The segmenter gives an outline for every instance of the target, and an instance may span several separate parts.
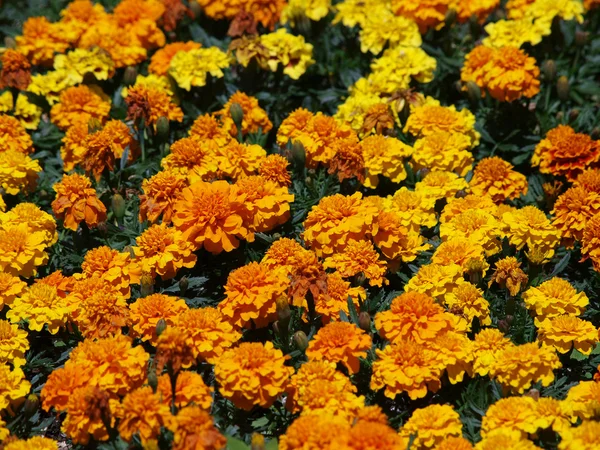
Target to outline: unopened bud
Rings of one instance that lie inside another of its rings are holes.
[[[23,407],[25,413],[28,417],[33,415],[34,414],[38,411],[39,403],[39,399],[37,395],[33,393],[29,395],[28,396]]]
[[[563,121],[562,120],[564,116],[564,115],[563,111],[558,111],[556,115],[556,119],[559,121]]]
[[[420,181],[424,179],[431,171],[427,168],[421,168],[423,169],[419,169],[416,174],[418,180]]]
[[[185,296],[186,293],[189,285],[188,277],[184,276],[179,280],[178,286],[179,288],[179,292],[181,296]]]
[[[4,46],[8,49],[15,49],[16,47],[16,42],[14,38],[9,36],[6,36],[4,39]]]
[[[157,376],[155,367],[151,367],[148,372],[147,379],[148,385],[152,388],[154,392],[156,392],[158,384],[158,376]]]
[[[120,220],[124,217],[126,209],[126,204],[124,199],[119,193],[115,193],[111,199],[111,207],[115,217]]]
[[[590,134],[590,137],[595,140],[597,140],[599,137],[600,139],[600,128],[596,127],[595,127]]]
[[[291,316],[291,312],[288,299],[282,295],[276,299],[276,309],[280,324],[286,327],[289,322]]]
[[[569,100],[570,88],[568,77],[563,75],[564,76],[562,76],[558,78],[556,87],[557,89],[559,99],[563,102]]]
[[[589,32],[581,31],[582,30],[577,30],[575,34],[575,42],[577,46],[584,46],[587,44],[589,37]]]
[[[106,222],[100,222],[96,227],[102,236],[104,236],[106,235],[108,231],[108,226],[107,228]]]
[[[462,190],[457,191],[455,195],[456,198],[463,198],[467,197],[468,194],[465,190],[461,189]]]
[[[163,333],[167,326],[167,325],[166,321],[162,318],[157,321],[157,322],[155,330],[156,330],[156,335],[159,336]]]
[[[132,246],[130,245],[126,246],[125,246],[123,250],[123,253],[129,253],[129,254],[131,258],[135,258],[135,251],[134,251]]]
[[[138,73],[137,68],[133,66],[129,66],[125,69],[123,77],[123,83],[125,86],[129,86],[133,85],[136,81]]]
[[[505,320],[503,319],[498,322],[498,327],[501,332],[506,333],[509,331],[510,327],[510,324]]]
[[[444,19],[445,23],[445,26],[448,27],[452,26],[456,21],[457,17],[457,13],[455,9],[451,7],[447,12]]]
[[[369,332],[371,331],[371,318],[368,312],[364,311],[362,311],[359,315],[359,327],[363,330]]]
[[[168,118],[164,116],[160,116],[157,121],[156,126],[156,134],[159,139],[163,141],[167,140],[167,139],[169,135],[170,128],[170,124]]]
[[[277,334],[281,333],[280,332],[280,328],[278,323],[277,321],[272,324],[273,331]]]
[[[578,117],[580,112],[578,109],[574,109],[569,112],[569,121],[575,121]]]
[[[234,123],[239,131],[241,132],[244,113],[242,108],[240,104],[238,103],[232,103],[229,109],[230,114]]]
[[[142,274],[140,282],[140,285],[141,297],[145,297],[154,293],[154,280],[151,274],[146,272]]]
[[[193,16],[194,17],[198,17],[202,14],[203,10],[198,1],[190,1],[189,3],[188,1],[190,11]]]
[[[293,339],[295,344],[297,348],[301,351],[305,351],[308,346],[308,338],[306,334],[302,331],[298,331],[294,334]]]
[[[530,397],[537,401],[540,397],[540,393],[539,390],[535,389],[530,389],[525,395]]]
[[[505,318],[506,322],[510,325],[512,324],[514,320],[514,316],[510,314],[507,314]]]
[[[546,60],[542,65],[542,70],[546,80],[551,82],[555,80],[556,78],[557,73],[557,69],[555,61],[550,59],[551,60]]]
[[[252,436],[251,441],[251,450],[265,450],[265,439],[262,435],[258,433],[254,433]]]
[[[466,84],[467,89],[467,93],[469,101],[473,104],[476,104],[481,98],[481,89],[476,83],[472,81],[468,81]]]
[[[293,160],[297,167],[304,167],[306,159],[306,153],[304,145],[299,141],[297,140],[293,142],[291,152]]]

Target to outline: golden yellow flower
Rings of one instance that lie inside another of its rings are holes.
[[[26,223],[15,225],[7,225],[0,228],[0,270],[15,276],[31,277],[37,274],[37,267],[45,265],[48,260],[46,238],[46,234],[41,231],[31,232]]]
[[[491,371],[499,353],[508,347],[513,346],[511,342],[500,330],[492,328],[487,328],[480,331],[475,337],[473,344],[473,353],[474,357],[473,366],[474,372],[481,376],[485,376]]]
[[[191,448],[196,448],[200,445],[203,450],[222,450],[227,444],[227,440],[217,429],[214,425],[213,420],[209,413],[196,406],[187,406],[179,411],[175,418],[175,432],[173,442],[173,450],[187,450]]]
[[[438,445],[445,439],[452,436],[461,436],[462,432],[462,424],[458,413],[449,405],[440,405],[434,404],[426,407],[416,409],[408,420],[403,425],[400,429],[399,434],[408,443],[412,435],[416,435],[416,439],[412,442],[412,446],[416,449],[438,448]]]
[[[12,364],[13,367],[20,367],[24,365],[26,361],[24,355],[30,346],[27,337],[27,332],[21,329],[16,325],[4,320],[0,320],[0,363],[3,364],[7,363]]]
[[[507,212],[502,215],[502,220],[507,227],[506,232],[509,242],[519,250],[526,245],[530,251],[536,248],[547,254],[545,258],[550,259],[554,254],[554,249],[560,244],[560,233],[541,210],[534,206],[529,205],[517,210]]]
[[[447,373],[450,383],[455,384],[463,381],[465,374],[473,376],[473,362],[474,358],[472,350],[473,344],[462,331],[457,329],[456,331],[452,331],[439,335],[431,342],[426,343],[436,354],[437,358],[445,369]]]
[[[388,198],[387,204],[389,209],[400,214],[403,225],[410,228],[423,226],[429,228],[434,227],[438,222],[435,210],[435,200],[424,195],[424,193],[408,190],[405,186],[396,191],[392,196]]]
[[[497,50],[493,55],[491,61],[484,67],[487,71],[484,80],[485,86],[492,97],[500,101],[511,102],[524,96],[530,98],[536,95],[539,91],[540,82],[539,80],[540,70],[536,63],[535,58],[529,56],[521,50],[515,47],[504,46]]]
[[[16,37],[17,51],[26,56],[32,64],[47,66],[51,64],[55,53],[63,53],[70,46],[62,33],[59,25],[51,23],[46,17],[30,17],[22,24],[22,35]]]
[[[376,188],[379,182],[379,175],[382,175],[390,179],[393,183],[398,183],[405,179],[407,175],[404,165],[404,159],[408,157],[413,153],[413,149],[396,138],[375,135],[365,138],[360,144],[362,148],[365,168],[366,170],[365,186],[372,188]]]
[[[576,179],[573,183],[573,187],[584,187],[588,191],[600,194],[600,170],[596,169],[587,169],[582,172]]]
[[[207,48],[199,48],[177,52],[171,59],[168,70],[168,74],[172,77],[180,88],[190,91],[192,87],[201,87],[207,85],[207,80],[209,73],[212,77],[219,78],[223,78],[224,74],[223,69],[228,68],[230,64],[230,57],[217,47],[209,47]]]
[[[217,173],[217,149],[216,144],[192,137],[179,139],[171,145],[169,155],[162,159],[161,165],[165,170],[175,172],[187,177],[188,183],[194,183],[198,181],[207,181],[215,177]]]
[[[462,437],[456,437],[452,436],[444,439],[434,448],[437,450],[473,450],[474,448],[472,444],[469,441]]]
[[[582,381],[570,388],[564,401],[564,407],[569,416],[576,417],[583,420],[588,419],[597,419],[600,414],[600,384],[596,381]]]
[[[521,195],[526,195],[528,188],[526,177],[520,173],[513,170],[513,166],[509,163],[498,157],[489,157],[481,160],[475,168],[472,179],[469,183],[471,191],[474,195],[481,196],[490,196],[497,203],[501,203],[508,199],[513,200],[517,198]]]
[[[410,18],[418,24],[421,34],[431,28],[440,29],[444,24],[445,17],[449,10],[454,6],[452,0],[421,0],[414,2],[406,0],[392,0],[391,7],[395,14]]]
[[[0,274],[0,308],[3,308],[4,305],[8,305],[12,304],[13,300],[17,297],[21,296],[28,285],[24,282],[17,276],[12,275],[6,272],[2,271]]]
[[[440,223],[446,223],[451,221],[456,217],[465,211],[474,209],[483,211],[495,217],[498,216],[498,208],[490,197],[484,196],[477,196],[471,193],[466,195],[465,197],[456,198],[450,198],[444,208],[440,217]],[[499,223],[498,226],[502,226]]]
[[[50,246],[56,243],[58,239],[58,235],[56,229],[56,223],[51,215],[41,210],[38,206],[33,203],[24,202],[18,204],[8,212],[4,213],[0,213],[0,228],[3,228],[23,224],[27,225],[31,233],[40,232],[44,233],[44,239],[43,244]]]
[[[600,446],[600,424],[596,421],[588,420],[583,422],[578,427],[566,429],[561,432],[561,441],[558,447],[561,450],[592,450]]]
[[[6,194],[12,195],[16,195],[21,192],[32,192],[35,188],[39,177],[38,173],[43,171],[38,160],[34,160],[25,154],[18,151],[8,150],[0,153],[0,185],[4,190]]]
[[[57,194],[56,198],[52,203],[52,209],[57,218],[63,219],[63,226],[72,230],[76,231],[80,223],[84,220],[88,227],[94,227],[106,219],[107,210],[103,203],[99,200],[95,189],[91,187],[91,182],[87,177],[77,174],[63,176],[60,182],[54,184],[53,188]]]
[[[401,214],[395,210],[380,212],[377,218],[377,231],[373,237],[373,241],[385,257],[391,260],[401,260],[405,262],[413,261],[421,251],[428,250],[431,246],[415,227],[405,228]]]
[[[553,347],[560,353],[567,353],[573,348],[586,355],[590,354],[594,346],[598,341],[598,331],[591,322],[586,321],[573,316],[564,315],[541,321],[538,326],[538,338],[540,342]]]
[[[164,320],[167,325],[174,325],[178,320],[180,314],[188,310],[188,308],[184,300],[179,298],[163,294],[157,293],[148,296],[139,298],[129,306],[130,312],[130,319],[133,331],[140,337],[142,341],[149,341],[155,345],[158,337],[156,333],[156,328],[157,324],[160,320]]]
[[[291,175],[288,169],[289,163],[285,157],[277,154],[271,154],[262,160],[258,169],[259,174],[264,178],[275,183],[280,186],[284,186],[289,187],[291,184]]]
[[[474,129],[475,121],[475,116],[465,108],[458,112],[454,106],[446,107],[429,103],[413,108],[404,128],[404,132],[408,132],[417,137],[425,137],[438,132],[444,131],[448,132],[459,133],[469,137],[471,141],[471,145],[475,146],[479,144],[480,134]]]
[[[386,263],[381,260],[372,243],[368,241],[350,239],[344,249],[340,252],[327,257],[324,262],[324,267],[336,269],[343,278],[349,278],[361,274],[365,276],[371,286],[380,286],[390,283],[384,276],[387,271]]]
[[[93,47],[89,49],[78,48],[64,55],[56,55],[54,61],[54,69],[62,73],[66,73],[71,79],[69,84],[74,85],[82,83],[85,77],[89,77],[93,76],[96,80],[106,80],[110,78],[114,75],[114,63],[109,55],[103,50],[98,47]]]
[[[460,177],[454,172],[436,170],[430,172],[420,181],[415,184],[415,191],[422,194],[424,197],[433,199],[437,201],[444,198],[451,198],[455,196],[458,191],[468,191],[469,185],[465,179]]]
[[[257,60],[261,68],[275,72],[281,67],[284,74],[295,80],[299,79],[306,71],[308,67],[316,62],[312,59],[313,49],[313,45],[305,41],[304,36],[300,35],[293,35],[288,33],[286,28],[280,28],[274,32],[266,34],[261,34],[258,39],[259,51],[257,55]],[[245,61],[241,60],[242,65],[246,66]]]
[[[489,302],[483,296],[483,292],[473,284],[466,282],[460,284],[451,292],[444,297],[444,301],[451,313],[464,318],[470,326],[475,317],[479,320],[480,325],[485,326],[491,325],[490,310]]]
[[[31,386],[30,382],[26,379],[23,371],[19,368],[13,368],[12,371],[8,364],[0,364],[0,410],[5,410],[10,406],[12,402],[17,401],[25,397],[29,393]]]
[[[25,440],[12,440],[5,442],[4,449],[7,450],[26,450],[35,448],[37,450],[59,450],[59,443],[52,439],[44,437],[39,436],[35,436]]]
[[[33,141],[21,123],[14,117],[3,114],[0,114],[0,144],[1,148],[0,152],[11,151],[15,151],[27,154],[34,153]]]
[[[175,393],[175,398],[173,402],[173,392],[171,380],[168,374],[164,374],[158,378],[157,393],[160,397],[161,402],[170,405],[174,403],[177,408],[182,408],[191,404],[198,406],[207,411],[211,409],[213,388],[206,385],[203,380],[202,376],[198,373],[186,370],[178,373],[176,382]]]
[[[412,155],[412,163],[415,171],[426,168],[433,171],[446,171],[453,172],[462,177],[466,176],[471,169],[474,160],[471,151],[471,141],[468,136],[458,133],[443,131],[439,131],[431,134],[416,141],[414,145],[414,152]]]
[[[579,292],[566,280],[558,277],[554,277],[537,286],[529,288],[522,296],[526,306],[535,314],[537,320],[552,319],[563,315],[578,316],[582,314],[590,301],[584,291]]]
[[[481,433],[484,438],[491,434],[500,433],[511,434],[515,432],[526,438],[528,433],[532,434],[536,432],[539,426],[539,418],[536,412],[536,401],[532,398],[528,396],[512,397],[499,399],[489,407],[485,415],[482,419]]]
[[[519,450],[539,450],[540,447],[536,446],[533,442],[520,435],[521,434],[515,432],[511,433],[498,432],[488,436],[475,445],[475,450],[494,450],[502,448],[502,449]]]
[[[461,267],[455,264],[443,265],[432,263],[430,264],[421,266],[416,274],[405,284],[404,289],[407,292],[416,292],[426,294],[437,300],[443,300],[444,296],[449,293],[454,291],[464,280],[462,277],[462,271]]]
[[[88,124],[80,123],[68,128],[62,140],[63,146],[62,144],[60,151],[64,172],[71,172],[75,167],[83,162],[83,156],[86,151],[86,147],[83,145],[89,133],[89,129]]]
[[[357,310],[359,310],[359,298],[363,299],[366,298],[366,293],[363,287],[351,287],[351,284],[343,279],[338,272],[327,274],[327,291],[322,293],[315,300],[315,309],[317,314],[321,316],[324,325],[332,321],[340,320],[340,310],[349,315],[348,299],[351,299]]]
[[[376,55],[380,53],[387,44],[391,48],[402,46],[411,47],[419,47],[422,41],[417,24],[410,18],[400,15],[393,14],[390,10],[381,8],[377,13],[367,15],[361,26],[359,37],[361,44],[361,51],[364,53],[370,52]]]
[[[213,142],[219,147],[225,146],[232,138],[221,126],[218,120],[211,114],[207,113],[196,118],[189,131],[189,136],[196,139],[202,143],[206,143],[208,141]]]
[[[83,124],[87,125],[91,119],[95,119],[103,123],[107,118],[109,114],[111,106],[106,96],[99,88],[93,87],[91,88],[85,85],[74,87],[70,87],[61,92],[59,102],[52,106],[50,113],[51,121],[64,131],[77,124]]]
[[[167,44],[158,50],[152,55],[148,69],[150,73],[161,76],[167,76],[171,61],[176,54],[180,52],[185,52],[200,48],[202,44],[192,41],[188,41],[186,42],[175,42]]]
[[[500,20],[486,25],[485,30],[488,35],[482,42],[483,46],[490,48],[499,49],[503,47],[509,47],[520,48],[526,43],[534,46],[540,43],[544,36],[551,34],[551,28],[549,23],[543,21],[533,20],[533,18],[523,18],[515,20]]]
[[[305,414],[294,420],[283,435],[279,438],[279,450],[296,450],[311,449],[332,450],[343,448],[344,443],[347,438],[347,434],[350,429],[350,425],[344,417],[334,415],[329,412],[315,412],[317,413]]]
[[[130,285],[139,283],[141,273],[135,262],[133,262],[129,252],[120,252],[107,246],[100,246],[88,251],[85,256],[82,265],[82,275],[76,274],[76,277],[82,279],[96,277],[101,278],[111,286],[118,290],[127,298],[130,296]]]
[[[85,445],[89,444],[90,439],[97,441],[103,441],[108,440],[109,434],[102,420],[103,418],[111,423],[114,422],[110,408],[111,403],[115,404],[117,401],[109,396],[111,395],[95,386],[83,385],[70,392],[67,401],[65,408],[67,413],[61,428],[64,433],[75,443]]]
[[[593,266],[596,271],[600,269],[600,213],[593,216],[588,220],[584,229],[581,244],[582,261],[589,259],[591,259]]]
[[[246,410],[250,410],[256,405],[268,408],[273,404],[279,394],[283,393],[289,378],[293,373],[293,368],[284,365],[288,357],[279,350],[274,348],[272,342],[268,341],[264,344],[258,343],[242,343],[238,347],[225,351],[216,361],[214,371],[216,380],[219,385],[219,391],[223,397],[232,401],[236,407]]]
[[[174,373],[178,373],[182,368],[186,369],[195,364],[192,347],[188,344],[187,335],[184,330],[176,326],[168,326],[160,335],[157,340],[155,361],[157,373],[161,373],[166,368]]]
[[[259,145],[255,144],[250,144],[240,143],[234,140],[230,140],[224,147],[220,147],[217,151],[217,157],[219,168],[220,176],[231,179],[234,181],[256,174],[260,165],[267,155],[266,151]]]
[[[572,420],[568,411],[567,402],[550,397],[544,397],[538,399],[536,403],[536,416],[537,414],[539,428],[544,429],[551,429],[559,433],[570,428],[572,424]]]

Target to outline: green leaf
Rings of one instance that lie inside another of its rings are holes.
[[[588,359],[589,357],[589,355],[585,355],[580,352],[576,349],[573,349],[572,354],[571,352],[570,358],[577,361],[583,361]]]
[[[230,436],[228,437],[227,438],[227,450],[249,450],[250,448],[249,446],[242,441],[236,438]]]
[[[266,443],[265,448],[267,450],[278,450],[278,440],[276,439],[272,439]]]
[[[549,276],[549,278],[552,278],[556,276],[562,272],[568,265],[571,257],[571,252],[567,252],[563,258],[557,263],[552,272]]]

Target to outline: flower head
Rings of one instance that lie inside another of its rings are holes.
[[[211,142],[215,144],[219,147],[225,146],[232,138],[227,131],[224,130],[215,116],[207,113],[196,118],[189,131],[189,136],[197,140],[202,143]]]
[[[3,114],[0,114],[0,144],[3,152],[8,150],[20,152],[28,155],[34,151],[33,142],[23,125],[14,117]]]
[[[179,408],[194,404],[200,407],[204,410],[210,410],[212,402],[212,395],[213,389],[205,384],[200,374],[188,370],[178,373],[176,382],[174,403]],[[173,391],[170,378],[168,374],[164,374],[158,378],[157,393],[160,395],[161,401],[167,405],[173,404]]]
[[[470,151],[471,147],[471,140],[464,134],[445,131],[439,131],[431,134],[416,141],[414,145],[414,152],[412,156],[415,171],[425,168],[434,171],[446,171],[453,172],[462,177],[466,176],[472,167],[473,161],[473,156]]]
[[[31,65],[26,56],[22,53],[16,50],[10,49],[6,49],[2,55],[1,60],[0,87],[4,88],[8,87],[20,90],[25,90],[31,81]]]
[[[7,321],[0,320],[0,363],[4,364],[8,363],[13,365],[13,367],[20,367],[24,365],[26,361],[24,357],[25,352],[29,349],[29,343],[27,339],[27,332],[18,328],[18,326]]]
[[[582,248],[581,247],[582,261],[590,258],[595,270],[599,270],[600,266],[600,213],[593,216],[588,220],[584,229],[581,242]]]
[[[188,138],[183,138],[173,143],[170,149],[170,153],[162,160],[161,165],[165,170],[180,174],[186,177],[189,183],[193,183],[197,181],[207,181],[216,176],[217,170],[217,151],[216,144],[190,137]]]
[[[350,282],[344,280],[338,272],[327,274],[327,290],[319,295],[315,300],[315,311],[321,316],[323,324],[326,324],[333,320],[340,320],[340,311],[344,311],[344,313],[349,314],[348,299],[351,299],[357,310],[359,309],[359,298],[365,298],[366,294],[364,288],[360,287],[351,287]]]
[[[484,376],[488,374],[492,368],[499,353],[508,347],[513,345],[510,340],[500,330],[492,328],[487,328],[480,331],[475,337],[473,344],[473,351],[474,359],[473,366],[474,372],[479,375]]]
[[[489,285],[495,282],[509,291],[511,296],[516,296],[522,288],[522,285],[526,285],[528,281],[528,277],[520,267],[521,263],[514,257],[506,257],[497,261],[494,272],[490,281]]]
[[[58,24],[52,23],[45,17],[30,17],[23,23],[22,30],[22,35],[16,37],[17,51],[26,56],[29,61],[35,65],[42,65],[47,66],[51,64],[55,53],[63,53],[69,46],[67,41]]]
[[[175,42],[167,44],[158,50],[152,55],[148,69],[150,73],[162,76],[166,76],[170,67],[171,61],[176,54],[180,52],[185,52],[200,48],[202,44],[192,41],[188,41],[186,42]]]
[[[391,6],[395,14],[410,18],[417,23],[421,32],[424,33],[427,29],[432,28],[438,29],[442,27],[447,13],[453,4],[450,0],[421,0],[417,2],[413,2],[405,0],[393,0]]]
[[[529,205],[517,210],[506,212],[502,215],[502,220],[507,227],[506,232],[509,242],[519,250],[526,245],[530,251],[536,248],[546,254],[546,258],[549,259],[554,255],[554,250],[558,245],[560,241],[560,233],[541,210],[531,205]]]
[[[18,277],[9,273],[2,271],[0,274],[0,308],[3,308],[4,305],[11,305],[15,298],[21,296],[27,286],[27,284]]]
[[[54,123],[62,130],[66,130],[72,126],[79,124],[87,125],[90,120],[95,119],[103,123],[108,116],[110,111],[110,104],[105,98],[105,94],[96,89],[93,89],[85,85],[74,87],[70,87],[60,93],[60,99],[58,103],[52,106],[50,114],[51,120]]]
[[[217,47],[209,47],[207,48],[199,48],[177,52],[171,59],[168,71],[180,88],[190,91],[192,87],[201,87],[207,85],[207,80],[209,73],[212,77],[219,78],[224,77],[223,69],[228,68],[230,64],[230,60],[229,56]]]
[[[182,175],[174,171],[168,170],[164,170],[151,177],[142,181],[142,187],[144,194],[140,195],[140,221],[147,220],[154,224],[162,215],[162,222],[166,224],[170,224],[173,211],[173,205],[178,200],[183,189],[188,186],[187,179]]]
[[[590,301],[584,291],[579,292],[566,280],[558,277],[554,277],[546,281],[535,287],[531,287],[523,293],[523,299],[528,309],[535,313],[537,319],[541,320],[554,318],[565,315],[574,316],[578,316],[582,314]]]
[[[409,190],[404,186],[397,191],[389,198],[389,209],[400,214],[403,225],[407,227],[422,226],[430,228],[435,226],[438,222],[436,214],[434,209],[435,205],[435,200],[425,196],[422,192],[418,192]]]
[[[475,317],[478,319],[480,324],[484,326],[488,326],[492,323],[490,315],[490,307],[489,303],[483,296],[483,292],[473,284],[465,282],[458,285],[456,289],[446,295],[444,301],[452,313],[465,319],[470,326]]]
[[[39,177],[38,173],[43,171],[38,160],[33,160],[27,155],[19,151],[13,150],[7,150],[0,153],[0,185],[8,195],[15,195],[21,192],[30,192],[34,190],[36,186]]]
[[[600,423],[590,420],[582,422],[578,427],[566,429],[561,432],[561,442],[559,445],[559,450],[571,450],[580,449],[591,450],[598,447],[600,444]]]
[[[271,154],[262,160],[258,169],[259,174],[264,178],[275,183],[280,186],[291,186],[291,177],[288,170],[289,164],[288,160],[283,156],[276,154]]]
[[[224,448],[227,444],[227,440],[218,430],[215,426],[212,418],[209,413],[197,406],[188,406],[181,409],[177,414],[175,418],[175,432],[173,442],[173,450],[186,450],[192,448],[198,448],[208,450],[219,450]]]
[[[58,235],[56,229],[56,223],[52,216],[44,211],[33,203],[24,202],[18,204],[8,212],[4,213],[0,213],[0,229],[14,225],[26,224],[31,233],[42,232],[44,235],[44,244],[50,246],[56,243],[58,239]]]
[[[400,436],[404,438],[408,441],[412,435],[417,435],[412,445],[417,449],[439,448],[437,446],[445,439],[451,436],[461,436],[462,432],[462,425],[458,413],[449,405],[440,405],[435,404],[422,408],[416,409],[410,418],[405,422],[400,430]]]
[[[340,252],[326,258],[324,265],[325,268],[333,268],[337,270],[343,278],[348,278],[362,273],[368,279],[371,286],[382,286],[383,283],[388,284],[388,280],[384,276],[387,271],[386,263],[381,260],[372,243],[368,241],[350,239],[346,247]]]
[[[442,265],[433,263],[421,266],[419,270],[409,281],[404,288],[406,292],[416,292],[425,294],[435,299],[442,299],[447,293],[452,292],[463,280],[461,267],[455,264],[447,265]]]
[[[129,89],[126,98],[128,118],[132,119],[137,125],[143,118],[145,125],[155,127],[157,122],[160,117],[164,117],[171,121],[181,122],[183,119],[183,113],[181,109],[173,103],[171,97],[165,92],[157,88],[151,87],[144,85],[135,85]]]
[[[167,366],[175,373],[179,372],[182,368],[185,369],[191,367],[195,362],[192,347],[188,344],[187,336],[184,330],[176,326],[169,326],[160,335],[157,340],[156,349],[156,355],[155,359],[157,372],[161,373]]]
[[[179,298],[163,294],[156,293],[148,296],[139,298],[129,306],[130,312],[130,318],[133,330],[143,341],[149,341],[155,345],[158,338],[156,331],[156,326],[160,320],[164,320],[167,326],[175,324],[180,314],[188,310],[188,308],[184,300]]]
[[[559,229],[561,233],[563,241],[568,245],[572,246],[575,241],[581,241],[583,237],[583,233],[587,223],[591,218],[600,212],[600,194],[587,190],[584,186],[578,185],[570,188],[558,197],[555,203],[552,212],[554,216],[553,225]]]
[[[431,198],[437,200],[454,197],[459,190],[467,190],[469,186],[465,179],[459,177],[456,173],[447,171],[431,171],[420,181],[415,184],[415,191],[421,193],[427,198]]]
[[[442,131],[458,133],[465,135],[469,137],[473,146],[478,145],[480,134],[474,129],[475,121],[475,116],[469,111],[465,109],[457,111],[454,106],[446,107],[429,103],[413,108],[403,130],[419,137],[424,137]]]
[[[15,225],[8,225],[0,227],[0,270],[15,276],[31,277],[37,273],[37,267],[47,264],[48,259],[48,255],[45,251],[47,247],[46,241],[46,234],[41,231],[32,232],[26,223]]]
[[[283,435],[279,438],[279,448],[282,450],[302,450],[308,448],[318,448],[324,450],[333,450],[342,446],[345,440],[350,427],[347,420],[343,417],[329,413],[319,413],[305,414],[294,420]]]
[[[505,46],[500,48],[493,53],[491,60],[483,67],[486,72],[484,79],[484,85],[492,97],[500,101],[511,102],[524,96],[530,98],[536,95],[539,91],[540,82],[539,77],[540,72],[535,59],[516,47]]]
[[[64,220],[64,226],[75,231],[83,220],[90,227],[94,227],[106,219],[107,210],[103,203],[98,198],[95,189],[91,187],[91,182],[87,177],[77,174],[63,176],[60,182],[56,183],[53,188],[57,194],[56,198],[52,203],[52,208],[55,215],[59,218]]]
[[[538,428],[538,418],[536,412],[536,403],[534,399],[528,396],[512,397],[500,399],[490,406],[482,420],[482,426],[481,431],[483,438],[490,434],[502,432],[508,434],[515,432],[526,438],[527,433],[535,433]]]
[[[225,146],[218,149],[217,153],[220,175],[223,177],[229,178],[235,181],[255,174],[258,170],[262,161],[266,158],[266,151],[260,145],[240,143],[234,140],[230,140]]]
[[[513,200],[517,198],[521,195],[527,195],[527,181],[525,176],[513,170],[513,166],[507,162],[498,157],[489,157],[482,160],[478,163],[473,173],[473,177],[469,183],[472,194],[480,196],[490,196],[497,203],[501,203],[508,199]]]
[[[243,135],[250,133],[257,133],[260,129],[264,135],[272,129],[272,124],[267,115],[266,111],[259,106],[257,99],[237,90],[229,99],[222,109],[215,114],[222,124],[223,129],[228,132],[232,137],[236,137],[238,133],[237,127],[232,117],[230,109],[233,104],[238,104],[241,108],[243,112],[242,123],[242,129],[238,131]]]
[[[25,373],[19,368],[13,368],[12,370],[8,364],[0,364],[0,410],[4,410],[9,407],[12,402],[22,399],[29,393],[31,386],[30,382],[25,377]]]
[[[413,153],[413,149],[399,140],[391,137],[386,137],[379,135],[374,135],[366,138],[360,144],[362,148],[365,169],[366,171],[365,186],[372,188],[376,188],[379,182],[378,176],[382,175],[388,178],[394,183],[398,183],[405,179],[407,175],[404,166],[404,159],[408,157]]]
[[[560,353],[567,353],[573,348],[584,354],[590,354],[594,346],[598,341],[598,331],[591,322],[586,321],[573,316],[564,315],[542,321],[538,327],[538,338],[540,342],[553,347]]]

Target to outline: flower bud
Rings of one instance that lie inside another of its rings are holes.
[[[120,220],[124,217],[126,209],[126,204],[124,199],[119,193],[115,193],[111,199],[111,207],[115,217]]]
[[[578,117],[580,112],[578,109],[574,109],[569,112],[569,121],[575,121]]]
[[[421,181],[431,172],[428,168],[421,168],[423,169],[419,169],[416,174],[418,180]]]
[[[129,254],[131,258],[135,258],[135,253],[132,246],[130,245],[126,246],[125,246],[123,250],[123,253],[129,253]]]
[[[451,26],[455,23],[457,18],[457,14],[456,9],[452,8],[447,11],[444,21],[446,27],[450,27]]]
[[[600,138],[600,128],[596,127],[594,129],[593,127],[591,134],[590,132],[590,137],[595,140],[598,140],[596,139]]]
[[[273,323],[272,326],[274,332],[279,335],[280,333],[280,328],[278,323],[277,321]]]
[[[147,377],[148,385],[152,388],[154,392],[156,392],[158,384],[158,378],[157,376],[155,367],[152,366],[149,370]]]
[[[154,282],[153,278],[151,274],[147,272],[143,273],[142,274],[140,284],[141,297],[145,297],[154,293]]]
[[[229,109],[229,111],[233,121],[235,124],[239,132],[241,132],[244,113],[242,108],[240,104],[238,103],[232,103]]]
[[[367,332],[371,332],[371,318],[368,312],[364,311],[361,311],[359,315],[359,327],[363,330]]]
[[[16,47],[16,42],[14,38],[9,36],[5,36],[4,41],[4,46],[8,49],[15,49]]]
[[[455,195],[455,198],[463,198],[467,197],[468,193],[465,190],[461,189],[462,190],[457,191]]]
[[[291,312],[288,299],[283,295],[276,299],[276,309],[279,320],[281,326],[287,327],[291,316]]]
[[[501,332],[506,333],[508,332],[510,328],[510,324],[504,319],[503,319],[498,322],[498,327]]]
[[[546,79],[546,80],[551,82],[555,80],[556,78],[557,73],[557,69],[555,61],[550,59],[551,60],[546,60],[542,65],[542,71]]]
[[[258,433],[253,433],[251,440],[251,450],[265,450],[265,437]]]
[[[577,46],[584,46],[587,44],[589,37],[589,32],[581,31],[582,30],[577,30],[575,34],[575,42]]]
[[[125,69],[123,77],[123,83],[125,86],[129,86],[133,85],[136,81],[138,73],[137,68],[133,66],[129,66]]]
[[[291,152],[293,160],[297,167],[304,167],[306,158],[306,153],[304,145],[299,141],[297,140],[293,142]]]
[[[306,334],[302,331],[298,331],[294,334],[293,339],[295,344],[297,348],[301,351],[305,351],[308,346],[308,338]]]
[[[196,1],[190,1],[189,3],[188,1],[189,7],[190,12],[191,10],[192,17],[196,18],[201,16],[203,12],[203,10],[199,3]]]
[[[27,398],[24,404],[24,409],[25,415],[29,417],[36,413],[38,411],[39,403],[39,399],[37,395],[33,393],[31,393]]]
[[[466,84],[467,90],[467,95],[469,100],[472,104],[476,104],[481,98],[481,90],[479,86],[474,82],[469,80]]]
[[[170,124],[168,118],[164,116],[160,116],[157,121],[156,126],[156,134],[159,139],[163,141],[167,140],[169,134],[170,128]]]
[[[183,276],[179,281],[178,285],[180,293],[181,296],[185,296],[186,293],[188,288],[189,284],[188,278],[185,276]]]
[[[558,78],[556,87],[557,89],[559,99],[564,102],[568,100],[569,99],[570,89],[569,81],[567,77],[563,75],[564,76],[562,76]]]
[[[157,322],[155,330],[156,330],[156,335],[159,336],[163,333],[167,326],[167,325],[166,321],[162,318],[157,321]]]
[[[535,389],[530,389],[525,395],[530,397],[537,401],[540,397],[540,393],[539,390]]]

